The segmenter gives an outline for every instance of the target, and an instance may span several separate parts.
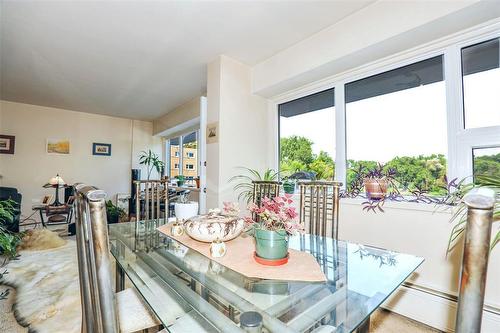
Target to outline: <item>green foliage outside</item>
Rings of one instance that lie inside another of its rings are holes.
[[[385,164],[384,169],[392,168],[396,170],[395,179],[401,194],[408,194],[414,190],[425,191],[432,195],[443,195],[447,193],[446,187],[447,183],[446,176],[447,162],[445,156],[441,154],[433,154],[426,156],[422,155],[414,157],[407,156],[395,157]],[[290,173],[300,171],[315,172],[317,179],[330,180],[334,178],[335,165],[333,159],[326,152],[322,151],[318,154],[314,154],[312,150],[312,141],[304,137],[298,136],[280,138],[280,170]],[[500,154],[476,157],[474,163],[474,174],[500,178]],[[348,160],[347,187],[353,182],[355,175],[354,170],[361,168],[372,169],[377,166],[377,161],[366,161]]]
[[[474,158],[474,175],[479,175],[493,178],[494,179],[500,179],[500,152],[499,154],[493,155],[479,156]],[[482,184],[484,183],[481,178],[474,181],[478,184]]]
[[[280,170],[289,173],[293,173],[299,171],[315,172],[317,179],[333,180],[334,175],[334,162],[332,157],[327,152],[321,151],[317,155],[312,152],[312,141],[304,137],[298,136],[291,136],[280,139]]]

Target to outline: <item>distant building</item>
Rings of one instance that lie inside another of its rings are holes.
[[[182,174],[187,177],[198,177],[197,166],[198,162],[197,155],[197,147],[188,147],[184,146],[183,151],[183,159]],[[177,177],[180,173],[180,166],[179,145],[170,145],[170,177]]]

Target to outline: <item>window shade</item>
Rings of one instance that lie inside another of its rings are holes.
[[[379,74],[346,84],[345,92],[346,96],[346,103],[353,102],[360,100],[378,96],[433,83],[438,82],[443,80],[443,56],[439,56],[432,58],[399,68]]]
[[[496,39],[467,47],[462,49],[462,67],[463,75],[468,75],[497,68],[500,67],[500,39]]]
[[[334,106],[334,88],[307,96],[294,100],[284,103],[279,105],[279,112],[280,116],[285,117],[290,117],[310,112],[327,108]]]

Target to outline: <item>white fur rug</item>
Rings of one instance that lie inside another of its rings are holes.
[[[0,283],[10,285],[16,289],[14,311],[17,321],[24,326],[29,327],[29,332],[48,333],[58,332],[73,333],[80,333],[81,317],[80,298],[77,263],[76,244],[75,240],[68,240],[66,244],[60,247],[44,250],[22,250],[20,260],[11,261],[6,267],[8,272]]]

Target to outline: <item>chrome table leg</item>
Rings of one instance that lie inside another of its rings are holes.
[[[367,333],[369,332],[370,324],[370,317],[368,316],[360,325],[357,329],[356,332],[359,333]]]
[[[115,288],[115,292],[123,291],[125,288],[125,275],[124,271],[118,263],[118,262],[115,263],[116,267],[116,275],[115,280],[116,283]]]

